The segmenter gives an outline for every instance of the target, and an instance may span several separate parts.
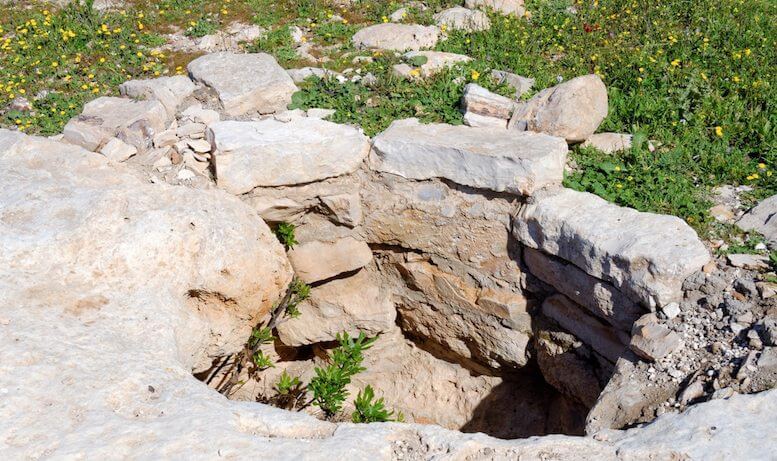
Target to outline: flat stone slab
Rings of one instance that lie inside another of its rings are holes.
[[[214,147],[217,182],[219,186],[234,194],[245,193],[256,187],[290,185],[312,182],[349,173],[356,170],[369,153],[369,139],[355,128],[313,118],[301,118],[285,123],[270,119],[257,122],[225,121],[213,124],[208,129],[207,136]]]
[[[563,139],[536,133],[526,133],[490,128],[478,128],[440,124],[423,125],[413,118],[394,122],[388,129],[374,139],[371,163],[376,171],[398,175],[410,179],[422,179],[443,178],[462,185],[497,191],[528,195],[543,187],[561,184],[567,152],[567,146]]]
[[[377,49],[395,51],[416,51],[427,48],[434,48],[439,38],[439,29],[434,26],[425,26],[414,24],[383,23],[364,28],[355,33],[352,39],[353,46],[360,49]]]
[[[489,8],[506,15],[512,15],[521,16],[525,13],[524,0],[465,0],[464,4],[466,8]]]
[[[84,107],[81,114],[71,119],[63,129],[63,139],[67,142],[81,146],[90,151],[96,151],[105,143],[113,137],[118,137],[123,141],[134,146],[140,150],[147,148],[150,140],[155,134],[165,130],[168,122],[168,114],[163,104],[156,100],[140,101],[126,98],[110,97],[101,97],[87,103]]]
[[[470,32],[488,30],[491,26],[489,18],[483,11],[470,9],[459,6],[447,9],[433,16],[438,26],[445,27],[451,30],[464,30]]]
[[[298,276],[304,283],[312,283],[331,278],[343,273],[357,270],[372,262],[373,257],[372,252],[368,244],[350,237],[346,237],[332,242],[313,241],[297,245],[288,252],[288,257]]]
[[[752,209],[745,214],[737,223],[739,227],[745,230],[754,230],[765,236],[772,246],[777,247],[777,194],[765,199]]]
[[[418,67],[422,76],[428,77],[440,72],[445,69],[455,66],[457,64],[471,61],[472,58],[464,55],[454,53],[435,51],[412,51],[405,54],[404,58],[409,61],[418,56],[422,56],[426,58],[426,62]]]
[[[298,89],[289,75],[271,55],[263,53],[243,54],[221,52],[202,56],[189,63],[187,68],[192,79],[212,88],[216,91],[225,112],[229,115],[235,116],[253,112],[265,114],[285,110],[291,101],[291,97]]]
[[[571,262],[588,274],[611,283],[626,295],[648,307],[662,306],[682,298],[682,281],[710,261],[709,253],[694,231],[682,219],[672,216],[640,212],[610,203],[592,194],[565,189],[542,193],[522,207],[513,224],[513,235],[523,244]]]

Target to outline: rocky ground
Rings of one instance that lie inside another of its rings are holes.
[[[187,75],[124,82],[120,97],[96,98],[50,140],[0,129],[0,237],[4,250],[0,255],[0,362],[7,373],[0,374],[0,446],[13,457],[144,456],[162,457],[269,456],[273,458],[500,459],[547,457],[555,459],[769,458],[769,447],[777,445],[773,426],[777,372],[777,277],[767,256],[721,252],[720,242],[704,242],[683,219],[625,208],[562,186],[569,146],[583,142],[607,152],[627,148],[631,138],[623,133],[595,133],[608,112],[607,90],[598,75],[583,75],[519,100],[531,80],[502,70],[492,75],[515,87],[515,98],[503,97],[471,82],[460,101],[466,125],[424,124],[415,119],[398,120],[371,140],[359,127],[330,122],[329,109],[287,110],[300,74],[324,74],[323,69],[284,69],[267,53],[235,53],[237,40],[225,49],[191,61]],[[309,381],[342,331],[378,337],[349,393],[371,385],[390,407],[406,415],[407,424],[358,425],[322,420],[315,406],[305,415],[255,403],[275,403],[275,384],[283,371]],[[444,27],[485,27],[479,4],[522,15],[523,2],[466,1],[465,6],[439,13],[439,27],[388,23],[363,28],[352,37],[356,48],[422,53],[428,58],[394,70],[415,79],[466,59],[430,51]],[[264,324],[294,276],[311,286],[310,298],[299,305],[301,316],[276,323],[273,342],[261,348],[275,366],[258,373],[243,371],[229,401],[194,378],[192,373],[215,387],[223,363],[241,351],[255,324]],[[732,211],[723,217],[763,236],[763,247],[775,245],[774,196],[749,210],[729,199],[721,204]],[[281,223],[294,224],[296,243],[285,250],[270,231]],[[570,434],[510,441],[444,430],[436,426],[510,439],[549,434]]]

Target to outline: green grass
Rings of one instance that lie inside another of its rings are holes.
[[[251,50],[271,52],[286,67],[305,64],[295,54],[290,28],[296,25],[307,29],[304,39],[327,49],[319,52],[332,59],[324,66],[340,71],[348,67],[372,73],[378,81],[372,86],[313,79],[301,85],[302,91],[294,96],[294,107],[336,108],[333,121],[360,124],[370,136],[382,131],[396,118],[417,117],[425,122],[462,123],[459,101],[464,85],[475,80],[488,88],[505,93],[486,77],[493,68],[536,78],[535,92],[581,74],[598,73],[607,85],[610,111],[598,131],[628,132],[637,136],[634,149],[613,155],[576,147],[570,155],[578,168],[564,180],[568,187],[592,192],[620,204],[641,210],[676,214],[708,236],[712,228],[707,209],[710,189],[720,184],[749,185],[754,188],[749,201],[777,193],[774,171],[777,167],[777,13],[777,2],[770,0],[671,0],[649,3],[626,0],[526,0],[530,18],[505,17],[491,13],[491,30],[474,33],[452,32],[436,48],[473,57],[474,61],[420,82],[393,77],[390,66],[400,61],[395,57],[377,53],[371,63],[352,63],[353,56],[370,54],[351,49],[350,36],[362,26],[382,22],[404,3],[397,1],[359,0],[346,9],[325,0],[134,0],[125,11],[101,15],[72,7],[44,12],[45,6],[14,9],[0,19],[0,108],[19,95],[33,102],[34,112],[3,111],[0,125],[15,125],[28,132],[53,134],[91,98],[116,92],[117,85],[127,79],[181,72],[189,57],[150,53],[174,27],[192,36],[202,36],[237,20],[266,26],[269,34],[252,45]],[[450,0],[429,0],[425,12],[411,7],[406,22],[431,23],[434,12],[461,2]],[[647,139],[657,147],[651,153]]]

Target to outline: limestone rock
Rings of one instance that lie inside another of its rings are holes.
[[[744,268],[751,270],[764,270],[770,268],[769,257],[764,255],[752,254],[731,254],[727,255],[728,263],[734,267]]]
[[[465,8],[459,6],[444,10],[434,15],[434,19],[438,26],[453,30],[462,30],[470,32],[482,31],[490,29],[491,25],[487,15],[482,11]]]
[[[582,143],[581,147],[592,147],[606,153],[614,153],[630,149],[632,144],[632,135],[621,133],[598,133],[590,136]]]
[[[127,144],[117,138],[112,138],[100,149],[100,153],[102,154],[112,162],[117,163],[125,161],[137,153],[137,148]]]
[[[623,331],[630,332],[633,324],[644,312],[643,308],[631,300],[610,284],[589,275],[572,264],[530,248],[525,248],[523,253],[525,263],[531,273],[592,313],[606,321],[611,325]]]
[[[507,120],[500,118],[482,115],[471,112],[465,112],[463,119],[464,124],[471,127],[480,128],[486,128],[507,129]]]
[[[592,74],[575,78],[556,86],[545,89],[528,101],[517,105],[509,126],[514,129],[541,132],[565,138],[570,143],[584,141],[593,134],[607,115],[608,111],[608,101],[606,88],[600,77]]]
[[[253,112],[258,112],[264,114],[284,110],[291,101],[291,97],[298,89],[289,75],[276,61],[271,55],[262,53],[254,54],[240,54],[221,52],[202,56],[189,63],[188,68],[189,73],[194,80],[213,88],[217,93],[224,110],[229,115],[235,116]]]
[[[746,213],[737,223],[739,227],[745,230],[754,230],[764,235],[773,247],[777,247],[777,195],[773,195],[759,203],[758,205]]]
[[[657,361],[678,349],[683,344],[678,334],[659,324],[655,315],[651,313],[644,316],[635,323],[630,344],[630,348],[639,356],[649,361]]]
[[[590,275],[609,282],[633,300],[649,307],[662,306],[682,298],[682,281],[710,261],[710,255],[693,230],[678,217],[641,212],[612,204],[592,194],[565,189],[548,191],[534,198],[521,209],[514,222],[513,235],[524,244],[571,262]]]
[[[361,224],[363,216],[362,208],[358,194],[352,193],[344,193],[332,195],[320,197],[322,202],[331,213],[336,221],[350,227],[354,227]]]
[[[359,332],[363,332],[369,337],[373,337],[394,327],[396,310],[388,297],[388,293],[373,280],[367,271],[361,271],[353,276],[342,279],[337,279],[311,289],[310,298],[298,306],[301,316],[283,320],[277,326],[279,338],[285,345],[298,346],[335,340],[338,333],[347,332],[352,336],[358,336]]]
[[[361,49],[376,49],[398,51],[420,50],[434,47],[439,39],[439,28],[432,26],[424,26],[412,24],[383,23],[364,28],[355,33],[352,39],[354,47]]]
[[[483,292],[476,285],[455,274],[449,273],[425,261],[401,263],[399,269],[412,291],[403,294],[397,306],[400,312],[400,326],[413,337],[423,342],[443,356],[454,356],[470,363],[497,369],[503,367],[519,368],[527,363],[529,357],[527,349],[531,333],[531,318],[526,310],[526,303],[508,301],[507,306],[495,310],[495,303],[486,301],[492,294]],[[505,327],[501,320],[507,315],[510,327]]]
[[[172,117],[176,114],[176,110],[179,105],[196,90],[196,85],[186,76],[179,75],[170,77],[162,77],[153,79],[141,80],[132,80],[125,82],[118,87],[123,96],[140,99],[154,99],[162,103],[167,111],[168,116]]]
[[[168,325],[168,333],[158,339],[160,348],[178,355],[193,367],[209,366],[212,357],[239,350],[250,330],[250,320],[266,313],[292,275],[282,249],[268,228],[249,207],[224,193],[147,184],[125,170],[113,169],[103,157],[66,144],[25,137],[15,142],[11,149],[0,145],[1,180],[7,191],[0,206],[0,215],[20,217],[5,222],[7,233],[28,236],[13,243],[4,242],[3,267],[20,275],[17,284],[21,294],[33,284],[39,285],[40,316],[64,311],[63,322],[87,326],[95,319],[116,316],[130,322],[120,337],[147,336],[151,325]],[[171,317],[191,328],[175,347]],[[159,282],[175,284],[176,289],[164,295],[158,289]],[[40,285],[36,270],[51,275],[51,281]],[[59,285],[71,287],[66,295]],[[172,266],[181,271],[171,275]],[[158,309],[167,314],[153,313]]]
[[[284,123],[273,120],[254,122],[225,121],[211,125],[208,130],[208,138],[214,147],[218,185],[235,194],[241,194],[260,186],[275,186],[305,183],[354,172],[369,153],[369,141],[358,129],[314,118],[303,118]]]
[[[421,125],[414,119],[395,121],[389,128],[374,139],[372,161],[373,168],[378,171],[397,175],[410,179],[444,178],[463,185],[503,192],[529,195],[540,188],[561,183],[567,150],[563,140],[545,135],[493,129],[439,124]]]
[[[524,94],[530,91],[535,83],[534,79],[522,76],[512,73],[500,70],[492,70],[491,76],[500,83],[506,83],[515,89],[515,93],[514,98],[517,99]]]
[[[434,51],[411,51],[404,55],[405,60],[410,61],[419,56],[426,58],[426,62],[418,67],[420,71],[421,76],[425,77],[429,77],[434,75],[445,69],[460,63],[471,61],[472,58],[464,55],[446,52]]]
[[[465,0],[465,8],[480,8],[485,7],[490,8],[505,15],[510,15],[523,16],[525,12],[524,0]]]
[[[349,236],[331,243],[317,241],[300,244],[289,250],[288,255],[290,261],[300,279],[306,283],[312,283],[331,278],[343,273],[357,270],[372,262],[372,253],[368,245]]]
[[[165,108],[159,101],[135,101],[130,99],[111,97],[100,97],[86,104],[81,114],[68,122],[63,131],[65,141],[83,147],[88,150],[95,151],[112,137],[118,137],[123,141],[134,146],[140,151],[146,150],[150,145],[151,140],[155,134],[165,130],[168,120],[168,116]]]
[[[480,115],[504,119],[509,119],[513,111],[515,104],[512,100],[503,96],[493,93],[474,83],[470,83],[465,86],[462,98],[462,106],[465,111],[474,113]]]
[[[625,349],[625,345],[613,329],[587,314],[584,309],[572,302],[563,295],[554,295],[544,301],[542,307],[542,314],[555,321],[562,327],[590,346],[593,350],[614,363],[621,357]]]
[[[559,391],[578,400],[588,408],[592,407],[596,402],[601,391],[612,372],[613,366],[602,366],[602,361],[598,361],[592,350],[573,335],[559,331],[540,330],[536,337],[537,361],[541,372],[545,380]]]
[[[322,68],[312,67],[307,67],[287,69],[286,71],[295,83],[300,83],[304,82],[308,78],[314,76],[322,79],[336,75],[336,73]]]

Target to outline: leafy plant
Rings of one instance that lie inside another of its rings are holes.
[[[287,249],[291,249],[298,243],[295,238],[295,231],[296,227],[292,224],[283,222],[283,223],[278,224],[275,230],[275,234],[278,239]]]
[[[303,301],[309,298],[311,287],[300,280],[295,278],[292,283],[291,290],[291,295],[285,309],[284,314],[286,317],[295,318],[299,317],[301,313],[298,309],[298,305]]]
[[[189,27],[185,30],[185,35],[192,37],[199,38],[213,33],[218,30],[219,26],[218,22],[210,18],[203,18],[191,22]]]
[[[312,404],[318,406],[323,410],[326,417],[330,418],[341,411],[348,394],[345,388],[351,381],[352,376],[366,369],[362,366],[363,358],[363,351],[368,349],[373,345],[375,338],[368,340],[362,331],[356,339],[350,337],[346,331],[342,335],[338,334],[337,339],[340,345],[332,351],[330,358],[330,363],[326,368],[316,367],[314,371],[316,375],[309,383],[308,388],[313,394]]]
[[[384,405],[384,399],[380,398],[373,402],[374,394],[374,389],[368,384],[364,390],[359,392],[354,402],[355,406],[355,410],[352,416],[353,423],[369,423],[376,422],[399,421],[403,420],[403,416],[401,412],[398,414],[397,419],[392,419],[394,412],[386,409]]]
[[[267,327],[255,327],[252,331],[251,335],[248,342],[248,346],[253,349],[263,344],[268,344],[274,341],[274,337],[272,334],[271,329]]]
[[[288,395],[300,390],[301,386],[301,382],[298,376],[291,377],[284,369],[277,383],[276,382],[275,388],[279,395]]]
[[[252,359],[254,364],[259,370],[263,370],[274,366],[271,359],[262,351],[260,350],[253,353]]]

